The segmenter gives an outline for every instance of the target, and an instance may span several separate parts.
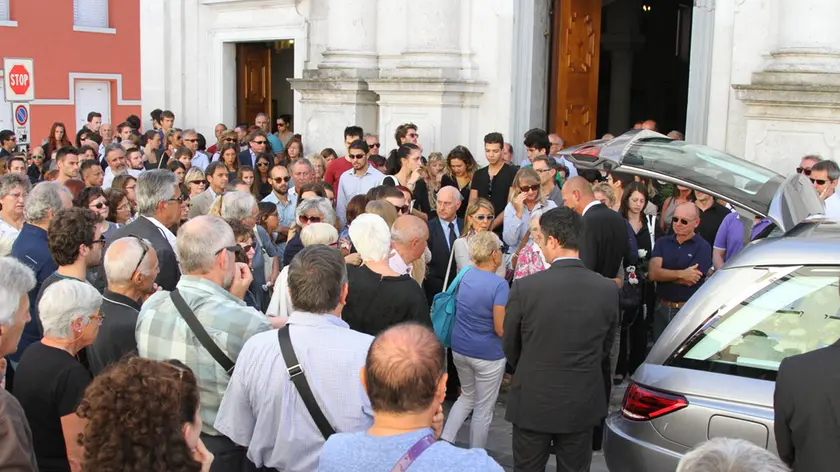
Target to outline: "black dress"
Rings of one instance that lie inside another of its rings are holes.
[[[345,306],[342,312],[342,318],[354,330],[376,336],[380,332],[396,324],[407,321],[414,321],[432,327],[429,307],[423,290],[417,282],[407,275],[397,276],[381,276],[365,266],[358,267],[347,264],[348,282],[349,288]]]

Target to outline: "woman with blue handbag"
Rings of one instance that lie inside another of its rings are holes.
[[[461,384],[461,394],[450,411],[448,420],[440,438],[453,443],[460,428],[471,411],[473,415],[470,428],[470,447],[484,448],[505,368],[505,361],[501,339],[509,288],[507,281],[496,273],[503,260],[502,243],[495,233],[486,231],[474,234],[470,242],[470,251],[474,267],[463,274],[457,289],[456,308],[450,341],[454,362]]]

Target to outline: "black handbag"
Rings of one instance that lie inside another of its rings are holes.
[[[629,266],[626,271],[625,276],[620,291],[619,307],[623,310],[637,309],[641,301],[640,287],[642,283],[641,277],[639,278],[634,266]],[[632,277],[635,277],[635,283],[631,283]]]

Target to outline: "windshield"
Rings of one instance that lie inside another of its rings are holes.
[[[750,162],[705,146],[664,139],[647,139],[634,143],[622,158],[619,170],[626,167],[628,172],[646,174],[656,178],[655,174],[680,179],[716,194],[732,203],[754,211],[763,216],[767,216],[771,201],[777,190],[783,182],[783,178],[774,172]]]
[[[729,305],[734,306],[702,326],[699,332],[690,338],[670,363],[675,366],[774,381],[781,361],[787,357],[812,351],[832,344],[840,338],[840,294],[839,290],[840,267],[791,267],[780,277],[772,279],[739,303]]]

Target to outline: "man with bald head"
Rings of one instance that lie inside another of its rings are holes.
[[[444,366],[444,350],[433,331],[418,324],[408,323],[394,326],[379,334],[370,346],[360,377],[371,403],[374,415],[373,424],[365,431],[332,435],[323,447],[318,471],[325,472],[372,470],[390,470],[399,463],[413,472],[479,471],[499,471],[503,470],[482,448],[462,449],[444,441],[436,441],[440,434],[438,419],[442,418],[441,404],[445,396],[447,375]]]
[[[626,220],[619,214],[596,200],[590,183],[582,177],[576,176],[570,178],[562,188],[562,193],[564,204],[582,216],[582,231],[580,247],[580,258],[586,267],[608,278],[617,278],[622,260],[626,253],[629,243]]]
[[[126,237],[115,240],[109,247],[103,259],[103,264],[109,285],[103,294],[103,300],[100,311],[104,318],[94,344],[87,349],[92,373],[96,375],[110,365],[117,362],[130,352],[136,353],[135,329],[138,315],[142,304],[157,288],[154,282],[160,270],[157,254],[149,241],[135,237]]]
[[[390,268],[399,274],[411,274],[411,264],[422,256],[427,246],[427,242],[429,238],[429,232],[427,224],[421,219],[412,215],[403,215],[398,218],[391,229],[392,248],[389,263]]]
[[[653,325],[654,342],[663,333],[668,324],[678,311],[703,283],[712,265],[712,252],[710,244],[695,232],[700,222],[698,207],[692,202],[680,204],[676,209],[672,221],[674,233],[656,240],[649,265],[651,281],[658,282],[656,292],[657,300],[654,312]]]
[[[428,221],[428,244],[432,257],[428,267],[428,273],[424,283],[424,287],[430,306],[435,295],[443,291],[444,281],[446,275],[447,267],[455,240],[459,237],[464,225],[463,220],[457,217],[457,212],[461,205],[462,195],[457,188],[450,186],[444,186],[437,192],[437,217]],[[457,270],[451,270],[446,285],[453,280],[457,274]]]

